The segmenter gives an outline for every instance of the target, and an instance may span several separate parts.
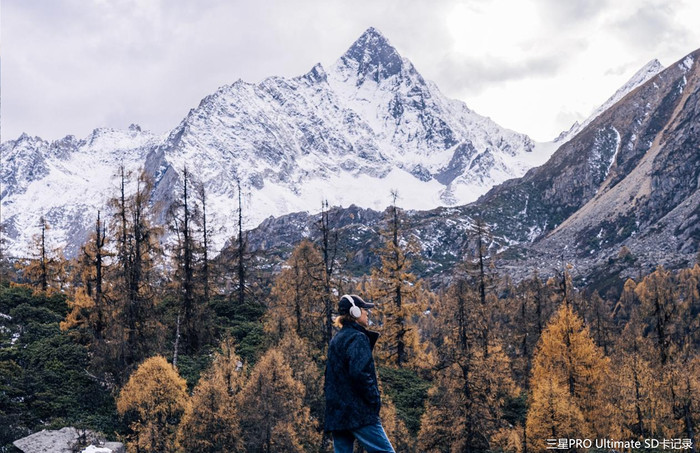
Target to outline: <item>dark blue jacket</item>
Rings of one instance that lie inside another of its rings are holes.
[[[326,431],[346,430],[353,429],[380,421],[379,414],[381,403],[372,351],[379,334],[368,330],[356,323],[347,324],[334,336],[329,345],[325,376],[325,394],[326,398],[325,425]]]

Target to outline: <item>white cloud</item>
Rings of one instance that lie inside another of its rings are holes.
[[[185,0],[29,0],[3,3],[2,140],[16,138],[22,131],[53,140],[67,134],[84,136],[99,125],[123,128],[134,122],[159,133],[173,128],[199,100],[222,85],[240,79],[257,82],[270,75],[293,76],[305,73],[314,63],[332,64],[368,26],[374,26],[384,33],[403,56],[409,58],[426,78],[435,81],[446,95],[463,99],[470,107],[504,125],[544,141],[567,129],[572,118],[586,116],[650,59],[657,58],[667,65],[700,46],[700,7],[695,0],[569,0],[525,0],[353,1],[273,0],[267,1]]]

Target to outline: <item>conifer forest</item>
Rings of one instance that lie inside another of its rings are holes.
[[[693,452],[700,443],[700,265],[677,269],[658,268],[600,290],[573,278],[571,266],[531,271],[529,278],[515,280],[494,259],[488,224],[477,219],[467,230],[469,248],[454,266],[429,275],[421,271],[421,255],[393,194],[381,228],[373,232],[381,244],[361,266],[348,258],[351,254],[327,204],[318,216],[316,233],[287,250],[252,250],[243,227],[247,209],[240,196],[230,204],[238,219],[237,232],[221,251],[212,248],[207,196],[202,184],[185,169],[182,189],[170,207],[152,203],[152,180],[115,168],[119,184],[107,206],[94,213],[94,229],[75,257],[66,259],[62,250],[51,249],[51,223],[43,217],[37,221],[33,248],[23,260],[2,255],[0,295],[0,452],[17,452],[12,441],[43,429],[86,428],[126,444],[128,452],[332,452],[332,440],[323,430],[325,356],[341,294],[357,294],[374,303],[370,328],[382,334],[374,350],[382,399],[381,421],[397,452],[542,452],[564,439],[590,439],[679,441]],[[571,447],[568,451],[613,451],[594,447]],[[621,249],[620,259],[635,259]],[[663,444],[643,451],[663,451]]]

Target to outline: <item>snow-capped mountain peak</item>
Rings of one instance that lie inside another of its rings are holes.
[[[353,69],[356,72],[357,82],[358,87],[367,79],[378,82],[400,73],[403,65],[403,59],[397,51],[381,33],[374,28],[370,27],[357,39],[343,56],[336,62],[336,67],[343,65]]]
[[[425,80],[411,63],[375,28],[366,30],[335,63],[327,67],[317,64],[305,74],[292,78],[270,77],[257,84],[239,81],[221,87],[205,98],[169,133],[159,137],[132,126],[127,130],[97,129],[85,139],[66,138],[59,143],[31,142],[29,137],[3,144],[3,183],[3,218],[12,255],[24,255],[33,232],[33,220],[46,213],[60,241],[69,246],[68,254],[75,252],[98,209],[105,209],[107,199],[114,194],[116,168],[123,162],[130,168],[142,167],[156,179],[155,196],[160,206],[166,206],[178,196],[182,171],[187,166],[194,177],[203,182],[208,193],[210,224],[219,226],[213,238],[218,248],[230,235],[237,204],[237,180],[241,183],[249,209],[247,227],[254,227],[267,217],[299,211],[319,211],[323,199],[334,205],[382,209],[390,202],[390,190],[397,189],[400,195],[399,204],[408,209],[424,209],[471,202],[495,184],[520,175],[539,161],[532,160],[535,144],[526,136],[503,128],[469,109],[463,102],[446,98],[433,83]],[[24,163],[10,162],[6,149],[26,145],[34,154],[22,152]],[[62,197],[50,196],[55,187],[61,187]],[[28,177],[27,167],[34,169],[34,180]]]

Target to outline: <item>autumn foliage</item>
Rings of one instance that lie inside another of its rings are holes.
[[[309,409],[302,404],[305,393],[304,386],[293,378],[293,372],[280,351],[273,349],[265,354],[253,370],[247,383],[240,396],[240,408],[242,416],[242,427],[245,434],[245,451],[267,453],[282,451],[298,452],[310,450],[312,446],[320,444],[320,440],[316,432],[316,423],[311,419]]]
[[[187,408],[180,424],[178,436],[179,444],[184,451],[194,451],[205,453],[244,452],[237,397],[245,382],[245,371],[242,361],[235,352],[233,341],[228,337],[220,344],[220,351],[216,354],[210,367],[200,379],[193,391],[191,403]]]
[[[330,452],[332,438],[324,432],[324,374],[327,346],[338,295],[353,292],[374,303],[370,329],[382,333],[374,349],[382,398],[382,423],[397,452],[543,452],[547,439],[582,438],[636,439],[667,438],[700,440],[700,265],[678,270],[658,269],[619,282],[618,286],[598,293],[576,278],[573,266],[516,281],[496,265],[488,226],[477,218],[464,234],[465,262],[426,279],[408,215],[394,205],[387,209],[384,226],[376,234],[381,246],[360,256],[328,248],[343,236],[325,229],[323,235],[332,242],[302,240],[283,257],[261,258],[248,250],[240,228],[234,270],[227,254],[209,260],[203,185],[192,178],[169,211],[176,246],[163,247],[165,229],[156,225],[157,208],[150,198],[154,183],[143,174],[132,176],[122,169],[118,175],[120,184],[108,215],[95,214],[95,229],[72,262],[50,247],[52,230],[44,219],[39,222],[31,258],[17,262],[16,282],[0,291],[0,424],[0,438],[5,444],[21,433],[71,421],[122,436],[134,452]],[[102,400],[99,417],[53,414],[54,408],[84,407]],[[67,381],[99,390],[99,398],[78,397],[64,388]],[[356,266],[358,260],[371,263],[370,269]],[[630,261],[628,249],[619,258]]]
[[[544,441],[548,438],[585,438],[610,435],[609,428],[606,423],[611,415],[609,403],[606,399],[606,385],[609,380],[609,359],[604,356],[602,350],[595,344],[582,320],[568,304],[562,304],[552,320],[543,333],[534,357],[531,381],[531,399],[527,422],[528,436],[534,449],[546,448]]]
[[[122,389],[117,400],[117,412],[128,420],[131,433],[129,437],[129,443],[134,450],[145,452],[154,452],[175,451],[177,428],[182,417],[188,408],[190,403],[186,388],[185,380],[180,377],[175,369],[163,357],[157,356],[148,359],[142,363],[130,377],[126,384]]]

